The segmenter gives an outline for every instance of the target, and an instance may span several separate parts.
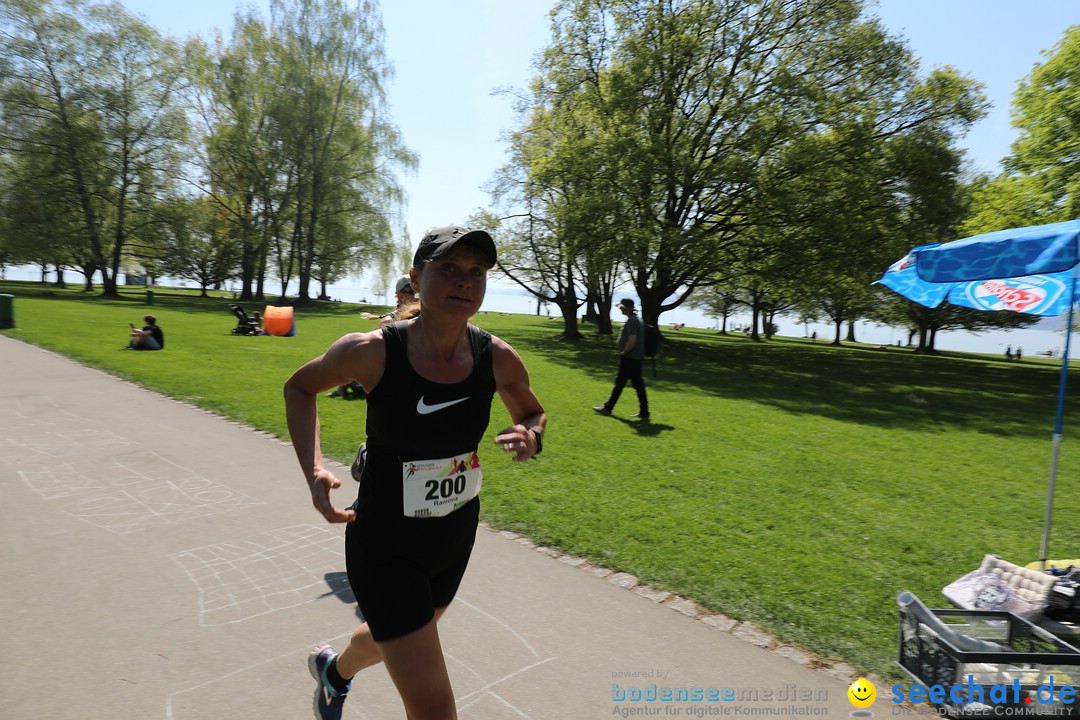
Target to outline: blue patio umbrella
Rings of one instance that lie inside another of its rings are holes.
[[[919,246],[889,268],[878,282],[917,303],[933,308],[948,300],[951,304],[983,310],[1006,310],[1044,316],[1068,314],[1066,339],[1061,366],[1049,482],[1040,555],[1044,567],[1048,556],[1048,544],[1063,423],[1072,323],[1077,294],[1077,277],[1080,272],[1080,219],[1071,221],[990,232],[947,243]]]

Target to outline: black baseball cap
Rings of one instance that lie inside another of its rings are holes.
[[[420,263],[433,260],[444,256],[460,243],[470,245],[480,250],[493,267],[496,263],[496,251],[494,241],[486,231],[469,229],[461,226],[452,225],[434,228],[428,231],[420,242],[413,259],[413,266],[417,267]]]

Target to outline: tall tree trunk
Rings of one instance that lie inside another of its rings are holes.
[[[321,192],[321,176],[319,171],[318,158],[316,158],[311,188],[311,200],[308,212],[307,225],[304,236],[304,255],[299,265],[299,289],[298,296],[301,301],[310,301],[310,284],[315,255],[315,247],[317,240],[318,217],[320,212]]]
[[[267,256],[267,252],[261,252],[259,258],[257,266],[256,282],[255,299],[261,301],[265,301],[265,284],[267,272],[266,264]]]
[[[248,189],[244,196],[244,205],[241,216],[240,239],[241,256],[240,261],[240,276],[241,288],[239,300],[252,300],[252,286],[254,282],[258,263],[259,249],[254,243],[254,235],[252,224],[252,210],[254,203],[254,192]]]
[[[303,221],[305,210],[302,203],[298,203],[294,225],[290,240],[289,256],[287,260],[287,268],[283,273],[282,296],[284,300],[287,283],[291,278],[294,267],[300,277],[301,291],[306,292],[306,288],[303,284],[304,248],[304,228]],[[304,299],[304,295],[298,292],[298,299]]]
[[[84,287],[82,292],[87,292],[85,293],[93,292],[94,288],[93,281],[93,275],[96,269],[91,265],[82,264],[79,267],[80,272],[84,275]]]
[[[575,287],[571,264],[567,262],[566,269],[567,274],[564,293],[557,295],[557,303],[563,316],[564,321],[563,336],[572,340],[579,340],[582,336],[579,329],[577,312],[578,307]]]
[[[68,114],[67,103],[52,67],[49,68],[54,99],[56,100],[61,124],[64,130],[64,151],[67,157],[83,217],[88,240],[90,244],[90,258],[96,268],[106,277],[105,259],[100,234],[99,220],[92,202],[92,195],[86,177],[85,170],[77,149],[71,138],[73,131],[73,125]],[[87,276],[86,291],[93,290],[91,276]]]
[[[919,330],[919,342],[916,351],[920,353],[927,352],[928,348],[927,341],[928,327],[924,325],[920,325]]]
[[[590,294],[586,301],[585,305],[584,320],[596,324],[599,320],[600,314],[597,308],[598,304],[595,297]]]
[[[103,282],[103,296],[118,296],[118,282],[120,265],[126,240],[127,205],[129,184],[129,149],[125,138],[119,178],[120,182],[119,193],[117,200],[117,210],[116,227],[114,235],[114,245],[109,269],[102,268]]]
[[[597,333],[603,335],[613,335],[613,327],[611,315],[612,311],[612,300],[609,296],[607,299],[596,299],[596,309],[595,313],[596,319]]]
[[[640,288],[638,293],[640,301],[638,309],[639,315],[644,323],[656,326],[660,312],[659,308],[662,298],[655,297],[657,294],[653,288]]]
[[[276,219],[273,223],[265,224],[263,228],[257,254],[256,267],[256,282],[255,299],[261,301],[265,301],[266,297],[265,292],[265,288],[268,270],[268,262],[270,253],[271,237],[271,228],[275,229],[273,237],[279,237],[276,233],[277,227]]]

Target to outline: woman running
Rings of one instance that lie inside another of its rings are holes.
[[[494,442],[520,462],[539,454],[547,417],[531,387],[526,367],[512,346],[468,323],[484,301],[487,273],[496,263],[495,243],[487,232],[452,226],[431,229],[420,242],[408,275],[420,301],[420,315],[370,332],[349,334],[332,344],[326,353],[298,369],[284,386],[288,429],[316,509],[330,522],[350,523],[346,529],[346,568],[364,620],[340,655],[326,644],[314,648],[308,666],[317,682],[315,712],[321,720],[338,719],[354,675],[382,661],[399,692],[409,720],[457,718],[456,707],[436,624],[455,595],[471,554],[478,520],[482,467],[477,450],[488,425],[492,398],[497,391],[514,423],[497,434]],[[368,391],[366,457],[358,498],[349,511],[334,507],[329,494],[341,483],[321,462],[317,395],[353,379]]]

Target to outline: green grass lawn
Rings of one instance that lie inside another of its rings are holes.
[[[1059,372],[1048,360],[1008,363],[996,356],[919,356],[898,348],[838,347],[791,338],[762,343],[703,330],[668,331],[655,378],[646,365],[653,423],[632,421],[637,399],[629,386],[613,417],[598,417],[590,408],[606,399],[617,363],[612,339],[592,336],[574,344],[558,338],[561,322],[533,316],[481,314],[476,323],[510,342],[522,356],[551,419],[543,453],[535,463],[515,464],[490,456],[482,503],[486,521],[697,601],[704,607],[761,625],[782,640],[862,670],[895,677],[898,591],[910,588],[930,606],[943,606],[940,588],[977,566],[987,551],[1022,565],[1038,558]],[[281,385],[291,372],[345,332],[374,327],[357,316],[363,306],[326,303],[299,308],[295,338],[231,336],[234,320],[222,298],[199,299],[192,293],[159,291],[151,309],[140,291],[117,301],[63,290],[47,297],[32,283],[0,283],[0,292],[14,294],[17,327],[4,334],[57,350],[90,365],[285,438]],[[1052,558],[1080,556],[1080,497],[1075,480],[1080,474],[1080,398],[1071,392],[1050,547]],[[363,435],[366,403],[327,399],[320,403],[324,453],[348,463]],[[148,309],[157,314],[168,344],[162,353],[122,352],[129,321],[138,324]],[[509,422],[503,407],[495,402],[489,438]]]

